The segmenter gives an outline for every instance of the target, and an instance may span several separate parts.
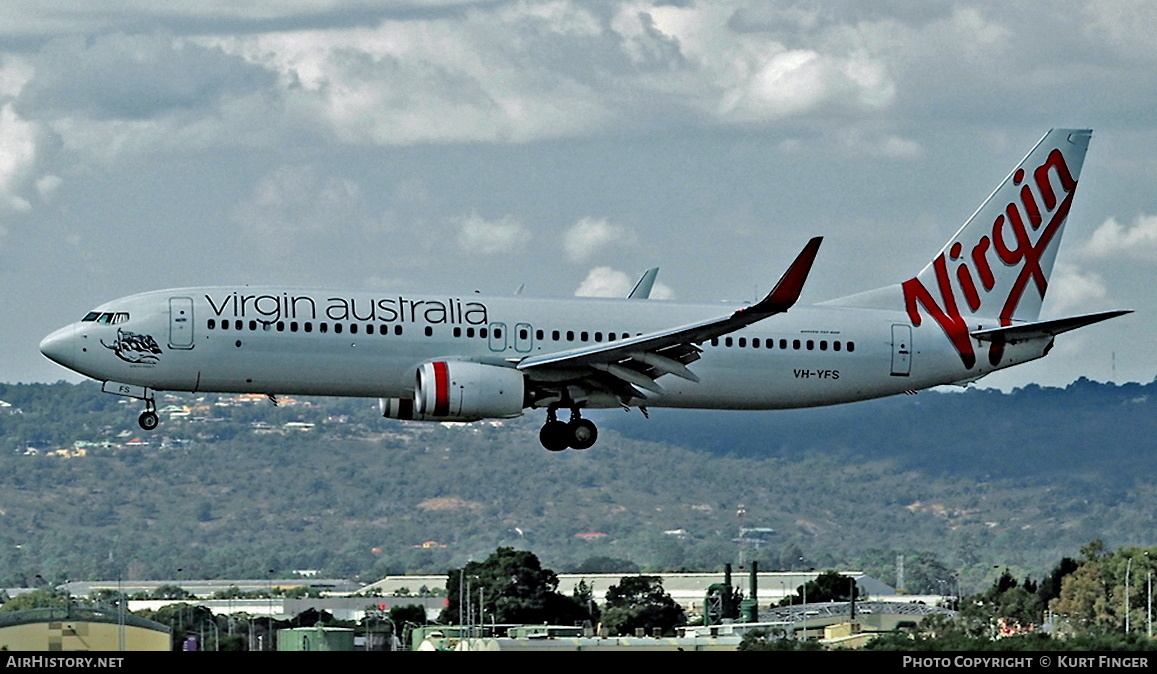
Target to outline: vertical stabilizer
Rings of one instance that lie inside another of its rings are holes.
[[[1038,319],[1091,134],[1091,130],[1053,129],[1032,149],[918,275],[900,284],[903,307],[915,327],[929,320],[938,323],[957,348],[966,367],[972,367],[976,360],[969,338],[969,324],[1000,322],[1001,326]],[[894,290],[884,289],[829,302],[836,305],[896,308],[897,295]]]

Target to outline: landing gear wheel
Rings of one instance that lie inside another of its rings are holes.
[[[565,450],[569,446],[570,434],[568,426],[565,422],[559,421],[555,419],[551,419],[546,422],[540,431],[540,442],[545,449],[554,452]]]
[[[594,445],[597,440],[598,433],[595,424],[589,420],[580,418],[574,418],[567,424],[568,442],[569,446],[577,450],[581,450],[586,449]]]
[[[154,430],[159,424],[159,417],[154,411],[145,411],[139,416],[138,421],[139,426],[144,430],[149,431]]]

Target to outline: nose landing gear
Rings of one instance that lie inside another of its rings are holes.
[[[540,441],[544,448],[553,452],[561,451],[570,448],[578,450],[587,449],[595,444],[598,434],[596,425],[589,420],[581,418],[579,408],[572,408],[570,422],[563,422],[557,419],[557,408],[548,408],[547,420],[540,431]]]
[[[143,430],[150,431],[154,430],[159,424],[159,418],[155,410],[155,404],[154,400],[150,398],[145,398],[146,409],[138,418],[138,424]]]

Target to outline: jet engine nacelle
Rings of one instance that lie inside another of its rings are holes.
[[[464,361],[433,361],[418,367],[413,412],[414,418],[448,421],[473,421],[488,418],[510,418],[520,416],[523,412],[525,396],[525,384],[523,374],[515,368]]]
[[[425,416],[415,413],[415,401],[410,398],[381,398],[379,401],[379,408],[383,417],[393,419],[419,421],[427,420]]]

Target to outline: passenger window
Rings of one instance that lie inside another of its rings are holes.
[[[339,334],[343,332],[343,327],[341,323],[335,323],[334,328],[333,327],[335,334]]]
[[[854,342],[849,341],[847,344],[847,351],[849,352],[853,352],[855,348]]]
[[[399,336],[403,334],[403,328],[401,325],[397,325],[394,327],[394,331],[395,335]]]
[[[430,326],[426,326],[424,330],[425,336],[430,337],[433,335],[433,328]]]
[[[207,328],[209,329],[213,329],[216,327],[216,323],[215,319],[209,319],[207,323]]]

